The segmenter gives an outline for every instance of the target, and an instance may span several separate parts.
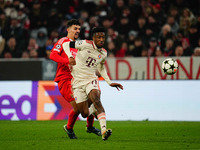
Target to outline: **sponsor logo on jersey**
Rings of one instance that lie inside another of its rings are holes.
[[[60,50],[55,48],[52,50],[60,52]]]
[[[59,49],[61,48],[61,45],[56,45],[56,48]]]
[[[75,101],[77,101],[77,97],[75,97]]]
[[[98,56],[99,59],[102,57],[100,53]]]

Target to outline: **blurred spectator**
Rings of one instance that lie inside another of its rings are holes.
[[[30,38],[29,41],[27,48],[28,51],[35,50],[36,52],[39,48],[39,45],[37,43],[35,38]]]
[[[48,33],[46,28],[43,27],[39,29],[37,33],[36,41],[40,48],[46,47],[45,46],[45,44],[48,38]]]
[[[113,12],[114,21],[115,20],[117,21],[115,22],[116,24],[120,22],[120,19],[123,13],[123,9],[125,5],[124,2],[124,0],[116,0],[115,3],[115,4],[112,10]]]
[[[130,50],[127,51],[127,56],[129,56],[140,57],[143,49],[144,49],[144,48],[141,38],[139,38],[139,37],[135,39],[134,44],[135,45],[134,49]]]
[[[175,49],[175,56],[179,57],[183,56],[184,51],[182,47],[181,46],[177,46]]]
[[[148,17],[152,12],[152,8],[151,4],[149,0],[141,0],[141,4],[140,2],[142,9],[142,14],[140,14],[146,17]]]
[[[200,47],[196,47],[194,50],[193,55],[194,56],[200,56]]]
[[[156,49],[155,53],[155,57],[162,57],[163,55],[163,54],[159,46],[157,46]]]
[[[112,41],[111,40],[108,44],[108,46],[107,51],[108,49],[108,55],[110,55],[110,53],[115,55],[117,50],[114,42]]]
[[[189,37],[188,35],[189,39],[191,48],[195,48],[198,44],[198,39],[200,36],[200,35],[195,24],[193,25],[191,25],[189,29]]]
[[[35,58],[39,57],[38,56],[39,46],[37,43],[35,38],[30,38],[29,41],[27,48],[28,51],[30,55],[30,57]]]
[[[160,43],[161,41],[160,46],[161,44],[161,50],[162,48],[163,50],[166,45],[166,40],[170,38],[172,39],[173,35],[171,31],[171,29],[170,25],[166,24],[162,26],[161,32],[159,37],[160,39]]]
[[[2,57],[3,51],[5,47],[5,40],[0,34],[0,59]]]
[[[46,46],[46,58],[49,59],[50,58],[51,50],[53,47],[53,45],[48,45],[50,46]]]
[[[174,43],[172,39],[167,39],[165,43],[165,47],[163,53],[165,57],[172,56],[174,56],[174,46],[173,48],[174,44],[173,46]]]
[[[57,30],[52,30],[49,37],[49,40],[51,40],[53,45],[58,41],[59,35],[59,34]]]
[[[171,28],[171,32],[174,34],[178,34],[177,33],[179,29],[179,25],[178,24],[173,16],[168,16],[167,19],[167,24],[169,24]]]
[[[13,37],[9,38],[9,39],[6,45],[3,54],[4,52],[4,58],[5,56],[5,52],[6,54],[7,56],[9,52],[10,53],[12,58],[17,58],[21,57],[22,52],[21,49],[19,49],[15,38]]]
[[[54,45],[52,40],[50,39],[47,40],[45,46],[46,44],[45,51],[45,55],[47,59],[49,59],[51,51],[52,47],[53,49],[53,45]]]
[[[136,25],[138,18],[142,13],[142,9],[141,5],[136,1],[138,0],[128,0],[128,5],[130,12],[129,18],[131,21],[130,22],[132,26],[136,26]]]
[[[63,37],[67,36],[67,19],[63,19],[62,23],[61,24],[58,29],[59,37]]]
[[[151,14],[155,19],[158,23],[158,26],[162,26],[164,23],[166,19],[166,16],[161,8],[160,4],[158,3],[153,5],[152,6],[152,10],[153,10]]]
[[[9,59],[13,58],[11,52],[7,51],[4,53],[4,57],[5,59]]]
[[[140,16],[137,21],[137,26],[133,29],[138,32],[138,36],[142,37],[145,33],[146,29],[146,18],[144,16]]]
[[[23,30],[18,21],[16,17],[12,18],[11,19],[10,24],[6,31],[5,32],[4,37],[5,35],[6,40],[7,40],[11,37],[15,37],[18,41],[22,41],[23,37]]]
[[[192,52],[191,48],[190,47],[189,39],[187,38],[182,38],[182,45],[184,52],[184,56],[191,56]]]
[[[148,18],[148,25],[152,30],[153,32],[157,32],[156,31],[160,30],[160,27],[159,23],[155,17],[151,15],[149,15]],[[158,36],[157,34],[156,36]],[[159,33],[158,32],[158,34],[159,34]]]
[[[156,50],[156,48],[158,44],[157,43],[157,39],[154,37],[152,37],[149,42],[148,53],[148,57],[155,56]]]
[[[79,37],[82,39],[89,39],[90,37],[90,26],[88,22],[87,23],[88,18],[88,14],[87,11],[82,11],[81,14],[79,21],[81,26],[81,31]]]
[[[31,24],[30,29],[37,29],[43,26],[46,26],[47,22],[46,20],[46,16],[49,16],[46,14],[46,10],[41,8],[41,4],[40,4],[39,0],[35,0],[33,3],[32,7],[30,11],[30,14],[29,15]]]
[[[127,43],[128,43],[128,50],[131,51],[135,48],[134,42],[137,37],[137,32],[133,30],[131,30],[128,35],[129,35]]]
[[[128,37],[128,33],[131,29],[131,27],[129,23],[129,19],[127,17],[123,16],[122,18],[121,16],[120,22],[117,26],[116,29],[119,33],[119,37],[120,36],[123,38],[127,38]]]
[[[9,37],[8,33],[6,32],[9,32],[10,20],[10,18],[6,16],[5,12],[1,11],[3,12],[0,12],[0,31],[3,37]]]
[[[180,19],[179,20],[180,16],[179,18],[179,12],[177,8],[175,7],[171,7],[171,9],[169,11],[169,16],[175,17],[174,18],[177,23],[179,23]]]
[[[115,57],[116,56],[117,57],[125,57],[127,50],[128,47],[126,42],[123,42],[120,49],[116,51]]]
[[[47,25],[48,33],[49,33],[53,32],[51,31],[58,28],[61,22],[56,9],[54,8],[52,8],[49,13],[48,17],[47,18]]]
[[[109,45],[107,44],[112,41],[115,43],[116,49],[119,49],[120,48],[122,43],[122,38],[117,34],[119,33],[112,28],[109,28],[107,33],[107,35],[108,33],[107,38],[105,42],[105,45]]]
[[[30,58],[29,52],[27,51],[23,51],[22,54],[21,58],[26,59]]]

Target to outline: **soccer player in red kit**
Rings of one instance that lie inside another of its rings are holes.
[[[57,69],[56,76],[54,81],[58,83],[58,87],[61,94],[64,98],[65,100],[71,104],[73,108],[70,113],[69,116],[67,125],[64,125],[64,129],[68,135],[70,139],[77,139],[77,137],[74,132],[73,129],[74,125],[79,114],[78,108],[74,98],[73,95],[71,84],[72,75],[71,74],[69,61],[71,58],[68,59],[68,57],[64,51],[63,48],[63,43],[67,42],[74,41],[79,37],[80,31],[80,24],[78,20],[74,19],[68,21],[67,28],[68,35],[67,36],[60,39],[55,44],[51,51],[50,57],[53,61],[57,62]],[[86,128],[88,133],[94,133],[99,136],[101,135],[101,131],[100,130],[93,127],[94,117],[95,116],[91,115],[87,118],[87,128]],[[74,58],[76,56],[77,50],[78,49],[71,48],[70,50]]]

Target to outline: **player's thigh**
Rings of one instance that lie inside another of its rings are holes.
[[[70,102],[74,101],[73,91],[72,90],[71,81],[65,80],[61,80],[60,82],[59,80],[58,87],[61,94],[67,102],[72,103]]]
[[[100,89],[98,85],[98,81],[96,80],[95,80],[91,82],[86,86],[86,92],[88,96],[88,99],[93,102],[97,101],[95,100],[100,100]]]

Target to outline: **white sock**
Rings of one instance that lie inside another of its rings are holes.
[[[92,115],[93,114],[97,111],[93,104],[91,104],[89,108],[89,115],[88,116]]]
[[[103,133],[106,129],[106,116],[105,112],[100,113],[98,116],[97,116],[100,124],[101,130],[102,135]]]

